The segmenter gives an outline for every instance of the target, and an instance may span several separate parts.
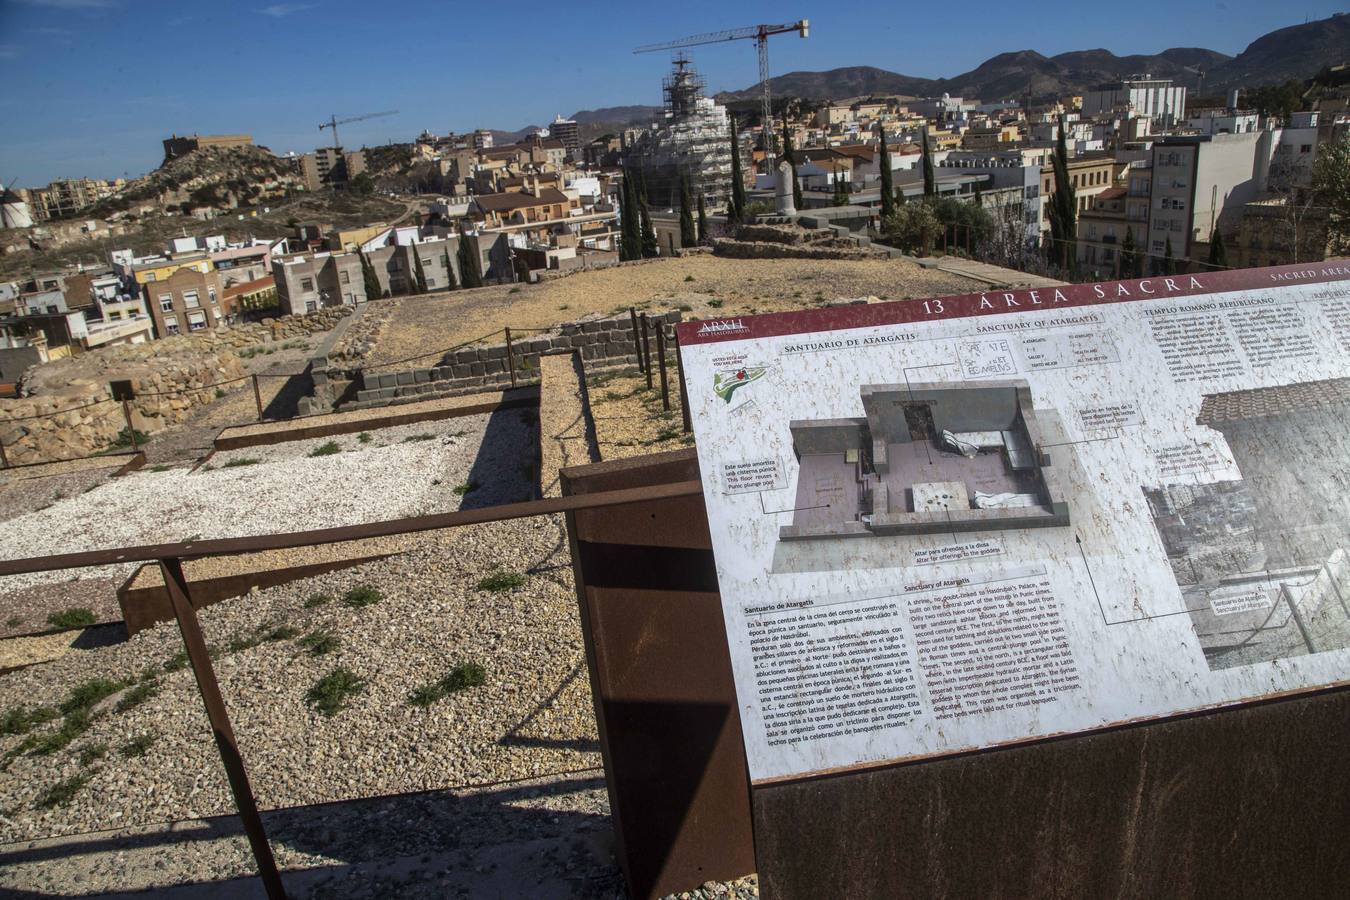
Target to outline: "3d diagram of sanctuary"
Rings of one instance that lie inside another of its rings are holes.
[[[1018,380],[971,383],[937,383],[862,385],[863,418],[791,421],[790,428],[799,469],[792,524],[780,527],[780,540],[793,540],[1059,526],[1068,526],[1071,517],[1063,486],[1064,477],[1043,447],[1046,418],[1055,414],[1034,409],[1028,383]]]

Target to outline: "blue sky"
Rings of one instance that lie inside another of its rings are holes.
[[[957,75],[999,52],[1030,48],[1049,54],[1103,46],[1119,54],[1156,52],[1171,46],[1203,46],[1233,55],[1267,31],[1346,10],[1346,0],[1310,0],[1289,6],[1249,0],[1210,0],[1182,5],[1174,0],[1139,0],[1128,6],[1047,0],[1022,6],[1001,0],[967,0],[960,12],[932,5],[932,15],[906,14],[895,3],[719,3],[685,0],[677,4],[495,3],[407,0],[386,5],[338,0],[191,2],[160,0],[0,0],[0,60],[9,88],[0,99],[7,126],[0,150],[0,179],[32,187],[58,177],[140,175],[158,165],[169,133],[248,133],[275,152],[308,151],[325,139],[316,126],[325,117],[397,109],[398,115],[340,129],[347,147],[409,139],[426,127],[438,133],[481,126],[511,130],[581,109],[628,104],[658,104],[668,54],[632,55],[631,47],[696,33],[806,16],[813,25],[809,40],[786,35],[770,44],[773,72],[867,64],[925,78]],[[693,57],[712,90],[747,88],[758,78],[753,44],[740,42],[696,48]]]

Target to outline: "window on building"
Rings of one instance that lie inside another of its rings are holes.
[[[307,300],[305,303],[305,313],[312,313],[317,311],[318,307],[317,301],[311,300]]]
[[[161,295],[159,298],[160,309],[165,312],[170,312],[173,308],[173,300],[172,295]]]
[[[185,291],[183,295],[184,303],[185,306],[190,309],[199,307],[200,305],[199,295],[197,291]]]
[[[1312,150],[1312,144],[1302,144],[1299,151],[1302,154],[1309,154]]]
[[[190,331],[194,331],[204,329],[207,323],[204,311],[188,314],[188,325]]]
[[[151,271],[146,273],[145,278],[146,282],[153,282],[157,280],[155,272]]]
[[[303,291],[314,291],[314,282],[312,278],[305,277],[300,280],[300,286]]]
[[[171,335],[176,335],[180,333],[178,323],[176,317],[166,317],[164,320],[164,326],[166,334]]]
[[[209,301],[213,304],[217,304],[217,295],[216,290],[212,287],[208,287],[208,295]]]
[[[343,284],[350,284],[350,272],[344,269],[340,274],[340,282]]]

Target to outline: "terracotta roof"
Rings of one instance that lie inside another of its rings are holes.
[[[472,199],[484,211],[502,211],[560,203],[571,203],[566,194],[555,188],[544,188],[539,192],[539,196],[523,193],[502,193],[477,195]]]
[[[1281,416],[1293,412],[1350,406],[1350,378],[1334,379],[1205,395],[1197,419],[1198,424],[1212,426],[1224,423]]]
[[[228,287],[223,290],[223,298],[227,299],[239,296],[255,293],[275,286],[273,275],[268,275],[261,278]]]
[[[1110,200],[1119,198],[1125,196],[1127,192],[1124,187],[1111,187],[1095,195],[1095,199],[1099,201]]]

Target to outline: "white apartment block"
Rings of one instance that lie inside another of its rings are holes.
[[[1185,111],[1186,87],[1172,85],[1171,79],[1154,79],[1146,75],[1127,79],[1083,94],[1082,115],[1086,117],[1109,117],[1115,113],[1121,112],[1150,118],[1157,124],[1169,127],[1181,122]]]

